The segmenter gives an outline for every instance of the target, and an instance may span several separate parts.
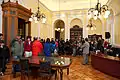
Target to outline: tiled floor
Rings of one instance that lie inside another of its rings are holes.
[[[93,69],[91,65],[90,64],[88,65],[82,65],[82,57],[80,56],[76,56],[78,57],[71,57],[72,59],[72,63],[70,67],[70,72],[68,76],[66,70],[64,70],[64,73],[63,76],[64,74],[63,78],[64,76],[63,80],[120,80],[120,79],[114,78],[110,76],[100,72],[100,71]],[[2,80],[10,80],[10,75],[6,75],[2,78],[5,78]],[[12,78],[12,80],[20,80],[20,74],[18,74],[17,78]],[[59,80],[59,76],[58,75],[57,80]],[[36,80],[32,78],[31,80]]]

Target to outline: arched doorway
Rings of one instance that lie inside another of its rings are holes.
[[[63,20],[56,20],[54,24],[55,35],[55,39],[61,39],[61,37],[64,41],[65,37],[65,27],[64,29],[65,25],[65,24]]]
[[[83,27],[82,22],[79,18],[75,18],[71,21],[70,26],[70,39],[74,40],[77,39],[77,40],[82,38],[83,36]]]

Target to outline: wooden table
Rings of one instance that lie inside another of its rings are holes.
[[[69,73],[69,66],[70,66],[72,62],[71,58],[63,57],[52,57],[38,56],[33,56],[27,59],[29,59],[29,64],[31,64],[33,66],[39,66],[39,61],[50,61],[51,63],[52,68],[54,68],[58,70],[60,74],[60,80],[63,80],[63,69],[67,69],[67,76]],[[19,64],[20,60],[21,59],[12,59],[13,64]],[[21,58],[23,58],[22,56]]]
[[[114,77],[120,78],[120,58],[115,57],[111,56],[109,56],[99,53],[101,54],[97,53],[99,54],[91,54],[91,63],[93,67],[94,68],[100,71],[105,73]]]

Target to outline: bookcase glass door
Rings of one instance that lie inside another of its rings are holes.
[[[26,29],[25,25],[26,23],[24,22],[26,21],[20,18],[18,18],[18,35],[22,35],[20,36],[25,39],[26,35]]]

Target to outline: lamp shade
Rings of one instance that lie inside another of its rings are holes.
[[[106,12],[105,10],[105,15],[110,15],[110,11],[108,9]]]
[[[33,21],[33,19],[31,18],[29,18],[29,21]]]

